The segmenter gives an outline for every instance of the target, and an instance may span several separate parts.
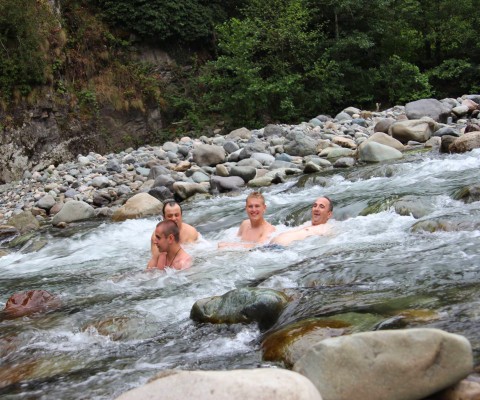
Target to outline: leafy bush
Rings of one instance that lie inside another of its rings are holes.
[[[27,0],[1,0],[0,5],[0,97],[10,99],[14,91],[18,91],[23,95],[27,95],[33,86],[45,83],[45,71],[46,65],[45,54],[47,50],[44,46],[50,33],[52,16],[47,5],[43,2]]]

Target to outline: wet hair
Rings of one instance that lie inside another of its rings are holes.
[[[172,234],[173,234],[175,241],[175,242],[179,243],[180,241],[180,231],[178,226],[174,221],[170,220],[163,220],[156,225],[156,227],[161,227],[162,229],[162,233],[167,237]]]
[[[164,204],[162,210],[162,215],[165,216],[165,210],[167,205],[171,207],[178,205],[180,208],[180,213],[182,216],[183,212],[182,208],[180,204],[174,200],[167,200]]]
[[[265,199],[263,195],[259,192],[255,192],[257,191],[253,192],[252,192],[247,196],[246,201],[247,203],[249,199],[253,198],[262,200],[262,201],[265,205]]]

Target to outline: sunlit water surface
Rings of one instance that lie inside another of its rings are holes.
[[[418,220],[411,216],[400,216],[391,207],[362,217],[361,211],[371,205],[409,195],[420,196],[430,204],[430,213],[424,218],[465,216],[480,223],[480,202],[466,204],[452,198],[457,189],[479,182],[480,152],[476,151],[461,155],[415,155],[404,162],[369,166],[294,179],[264,190],[268,206],[266,217],[281,232],[309,220],[311,202],[318,196],[329,195],[335,203],[332,237],[310,237],[282,251],[217,249],[218,241],[235,241],[238,224],[246,217],[244,210],[245,194],[219,196],[184,204],[184,220],[202,232],[202,241],[185,248],[196,257],[193,267],[186,271],[145,272],[149,255],[149,240],[156,223],[154,218],[118,222],[88,223],[64,230],[51,230],[43,234],[49,244],[35,253],[16,252],[0,259],[0,299],[3,305],[11,294],[32,289],[44,289],[61,297],[65,305],[61,310],[41,316],[0,321],[0,361],[3,370],[24,378],[0,390],[3,399],[110,399],[145,382],[158,371],[169,368],[192,369],[226,369],[267,367],[275,364],[262,361],[260,346],[261,333],[256,325],[222,325],[196,324],[188,317],[195,300],[224,293],[234,288],[257,286],[286,291],[294,300],[280,317],[277,327],[308,317],[350,312],[371,313],[387,316],[394,309],[425,309],[435,311],[440,318],[414,326],[436,327],[468,336],[477,361],[480,347],[477,325],[480,317],[479,285],[479,231],[470,229],[452,232],[412,232],[411,228]],[[104,331],[113,324],[120,328],[115,331]]]

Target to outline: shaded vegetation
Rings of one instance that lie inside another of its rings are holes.
[[[380,102],[383,108],[425,97],[455,97],[480,90],[480,52],[476,32],[480,17],[478,0],[315,0],[247,0],[237,1],[175,0],[70,0],[61,2],[61,15],[55,15],[46,1],[4,0],[0,3],[0,99],[3,110],[13,104],[33,102],[45,95],[45,87],[50,88],[52,95],[86,118],[96,118],[101,108],[107,106],[118,111],[147,113],[148,109],[159,108],[168,130],[155,133],[158,139],[185,133],[193,135],[208,134],[220,120],[229,128],[242,126],[255,127],[278,121],[294,123],[311,118],[320,113],[335,113],[347,105],[370,109]],[[146,43],[165,49],[177,59],[166,77],[156,65],[141,62],[135,55],[135,48]]]

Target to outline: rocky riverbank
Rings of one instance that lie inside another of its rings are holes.
[[[120,220],[159,213],[162,201],[170,197],[182,201],[197,195],[203,196],[248,188],[259,188],[282,182],[290,175],[317,173],[334,168],[345,168],[361,164],[402,158],[407,150],[425,149],[449,152],[464,152],[480,146],[480,129],[478,120],[480,95],[465,95],[457,99],[423,99],[380,112],[371,112],[349,107],[334,117],[321,115],[298,125],[269,125],[259,130],[237,129],[224,136],[192,138],[184,137],[174,142],[167,142],[160,146],[147,146],[107,155],[94,154],[79,155],[76,161],[49,167],[41,171],[25,171],[22,180],[0,186],[0,230],[3,243],[11,242],[18,236],[52,223],[60,227],[75,221],[99,217]],[[133,196],[140,193],[149,193],[140,197]]]
[[[35,251],[34,247],[24,246],[41,227],[64,227],[77,221],[109,218],[116,220],[159,214],[163,199],[174,197],[181,201],[233,190],[260,188],[281,182],[289,177],[361,165],[403,158],[408,151],[464,152],[480,146],[478,120],[480,96],[472,95],[456,99],[425,99],[378,113],[347,108],[333,118],[321,115],[299,126],[270,125],[258,130],[239,129],[224,136],[197,139],[185,138],[156,147],[145,147],[108,155],[91,154],[78,156],[76,162],[49,167],[41,171],[25,171],[23,181],[1,186],[2,223],[0,239],[5,251]],[[479,394],[480,385],[472,380],[460,381],[472,372],[472,347],[464,337],[437,330],[395,329],[399,318],[424,321],[436,317],[425,310],[410,309],[393,319],[374,321],[366,328],[369,332],[356,333],[352,324],[336,315],[298,321],[281,329],[261,334],[262,360],[282,363],[296,372],[277,369],[230,372],[204,371],[166,373],[151,386],[144,388],[149,394],[170,393],[173,398],[211,398],[212,390],[221,398],[229,397],[256,398],[344,398],[379,398],[419,399],[462,381],[455,388],[434,398],[474,398]],[[191,318],[202,323],[258,322],[262,330],[270,327],[288,300],[283,294],[254,288],[244,289],[198,301],[192,310]],[[43,302],[44,308],[17,313],[11,317],[54,309],[58,305],[45,293],[28,293],[23,297],[13,297],[10,304],[26,304],[25,297]],[[95,326],[106,329],[113,320],[108,318]],[[237,309],[224,312],[222,305],[241,305]],[[470,397],[464,391],[454,392],[459,387],[474,391]],[[139,397],[134,391],[127,399]]]

